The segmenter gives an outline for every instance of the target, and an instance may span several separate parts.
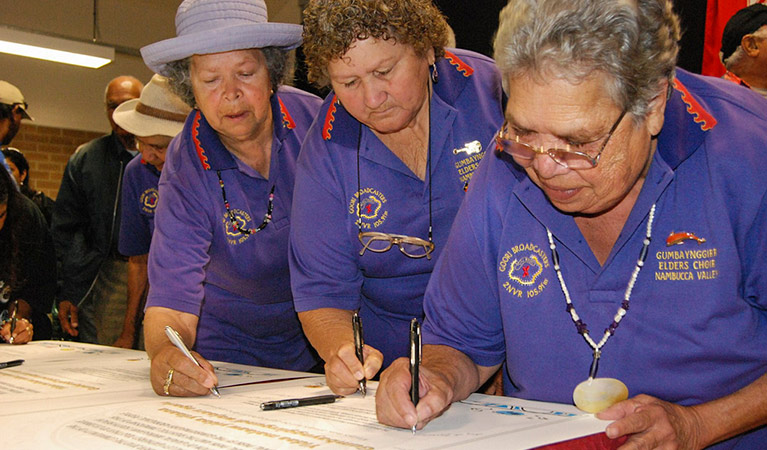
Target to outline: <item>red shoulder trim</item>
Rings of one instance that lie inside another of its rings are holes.
[[[459,58],[454,54],[446,50],[445,51],[445,57],[449,63],[455,67],[461,73],[466,77],[471,76],[474,72],[473,68],[468,65]]]
[[[681,98],[687,105],[687,112],[694,116],[694,122],[699,123],[702,131],[707,131],[713,128],[717,124],[717,120],[697,102],[697,100],[692,96],[688,90],[678,79],[673,79],[673,87],[681,93]]]
[[[324,140],[331,140],[331,132],[333,128],[333,123],[335,119],[335,114],[337,110],[337,103],[338,105],[337,95],[334,95],[325,117],[322,134]]]
[[[205,154],[205,152],[200,143],[199,138],[199,130],[201,114],[199,110],[195,112],[195,116],[193,120],[192,129],[192,137],[195,147],[195,149],[202,165],[205,170],[210,170],[211,168],[208,162],[208,158]]]
[[[282,116],[284,128],[285,127],[288,129],[294,129],[296,126],[295,122],[292,118],[284,104],[282,100],[278,98],[279,105]]]

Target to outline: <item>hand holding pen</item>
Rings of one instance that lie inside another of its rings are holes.
[[[24,344],[32,340],[33,332],[33,327],[31,322],[25,318],[21,318],[18,316],[19,304],[19,300],[15,300],[12,306],[12,310],[11,317],[2,323],[0,334],[5,341],[11,344]]]
[[[184,343],[180,335],[171,326],[165,326],[165,333],[174,346],[180,350],[187,359],[203,370],[207,370],[188,349]],[[163,387],[163,395],[171,395],[170,390],[171,387],[174,383],[174,376],[178,376],[174,368],[170,368],[166,376]],[[215,385],[210,388],[210,392],[214,394],[215,396],[220,397],[220,393]],[[186,375],[180,374],[182,376]]]

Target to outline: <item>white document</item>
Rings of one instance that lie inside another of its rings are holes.
[[[17,415],[10,441],[5,433],[8,448],[123,449],[134,448],[157,449],[249,449],[313,448],[388,449],[495,448],[523,449],[602,432],[608,423],[578,411],[574,407],[475,394],[464,402],[456,403],[444,414],[413,435],[410,430],[398,429],[378,424],[375,414],[375,383],[369,383],[366,399],[355,393],[334,403],[272,411],[261,411],[260,402],[328,394],[330,390],[317,380],[294,380],[271,385],[254,385],[223,389],[221,398],[178,398],[142,396],[136,401]]]

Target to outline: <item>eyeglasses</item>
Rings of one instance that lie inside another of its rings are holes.
[[[405,256],[416,259],[425,257],[430,260],[435,246],[433,242],[432,213],[431,159],[431,115],[429,109],[429,138],[427,146],[427,171],[426,176],[429,181],[429,217],[428,240],[410,236],[370,231],[362,232],[360,209],[361,190],[360,177],[360,146],[362,127],[360,122],[357,144],[357,181],[358,187],[357,194],[357,214],[358,238],[363,246],[359,253],[360,257],[368,250],[378,253],[388,252],[395,244]],[[431,89],[427,83],[429,95],[429,106],[431,101]]]
[[[385,252],[391,249],[395,244],[403,254],[411,258],[419,258],[426,257],[431,260],[431,254],[434,249],[434,243],[420,238],[403,235],[375,232],[359,232],[359,240],[363,244],[363,248],[360,252],[361,257],[367,249],[368,250],[379,253]]]
[[[607,134],[605,139],[595,156],[590,156],[585,150],[586,145],[572,146],[582,150],[575,150],[568,144],[564,149],[555,147],[549,148],[537,147],[521,142],[518,135],[511,136],[508,122],[504,122],[503,126],[496,137],[496,143],[498,148],[512,156],[518,164],[525,168],[529,167],[537,154],[546,154],[561,166],[576,170],[596,168],[603,151],[611,137],[626,114],[625,109],[620,115]]]
[[[264,229],[272,219],[273,205],[275,186],[273,184],[269,194],[267,211],[261,224],[256,229],[245,228],[241,227],[237,220],[237,218],[230,209],[230,205],[227,199],[224,184],[219,169],[215,172],[217,174],[227,215],[234,231],[247,235],[254,234]]]

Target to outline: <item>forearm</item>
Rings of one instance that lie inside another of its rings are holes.
[[[352,321],[353,311],[333,308],[322,308],[320,309],[298,313],[304,332],[307,337],[322,359],[327,362],[332,357],[337,354],[340,346],[349,342],[353,342],[353,334]]]
[[[196,339],[196,329],[198,321],[198,317],[194,315],[163,307],[151,307],[146,310],[144,321],[144,326],[145,348],[148,355],[151,359],[163,349],[173,345],[169,340],[165,333],[165,326],[170,326],[178,332],[187,347],[192,348]]]
[[[490,367],[477,365],[465,354],[451,347],[442,345],[425,345],[423,349],[423,366],[428,367],[430,371],[441,375],[452,390],[452,396],[450,403],[464,399],[474,392],[498,370],[501,364]]]
[[[127,285],[127,305],[123,328],[123,333],[132,333],[135,329],[141,303],[148,284],[147,277],[147,254],[134,256],[129,257]]]
[[[761,426],[767,424],[767,373],[752,383],[728,396],[692,407],[693,411],[700,417],[700,426],[699,430],[701,447],[707,446]]]

